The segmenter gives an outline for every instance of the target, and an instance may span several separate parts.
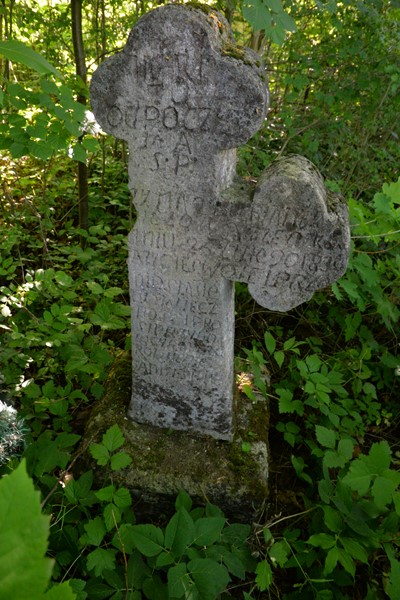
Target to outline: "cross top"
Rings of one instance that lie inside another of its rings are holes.
[[[265,171],[256,187],[235,177],[236,147],[246,142],[262,125],[268,106],[268,92],[260,59],[252,51],[237,49],[228,24],[219,13],[170,4],[146,14],[133,29],[124,50],[102,64],[92,77],[91,94],[93,111],[104,130],[128,142],[130,186],[139,217],[129,237],[129,271],[132,314],[132,352],[133,390],[129,415],[137,421],[165,427],[195,431],[230,440],[233,430],[233,387],[234,281],[247,282],[254,299],[267,308],[285,311],[310,298],[313,292],[333,281],[344,272],[350,245],[346,208],[338,202],[329,207],[321,176],[305,158],[293,157],[278,162]]]
[[[106,61],[95,75],[92,85],[92,101],[94,110],[103,128],[114,135],[127,141],[131,152],[136,179],[150,173],[151,179],[158,178],[165,184],[165,178],[173,177],[172,185],[175,191],[177,184],[176,177],[185,177],[186,188],[198,172],[202,178],[205,169],[211,169],[207,176],[212,176],[212,156],[218,152],[245,143],[261,125],[267,109],[268,93],[259,58],[249,50],[242,52],[243,61],[238,61],[227,55],[236,46],[228,24],[223,17],[214,11],[208,13],[175,5],[170,5],[145,15],[133,29],[124,50],[110,61]]]

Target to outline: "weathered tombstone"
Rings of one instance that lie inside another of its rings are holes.
[[[173,429],[194,431],[229,441],[233,431],[233,391],[234,281],[248,282],[251,295],[263,306],[278,311],[287,311],[311,297],[314,291],[334,281],[345,271],[349,249],[349,232],[346,208],[338,201],[329,201],[320,175],[306,159],[297,156],[275,162],[264,174],[256,187],[235,177],[236,147],[246,142],[262,125],[268,106],[268,91],[260,58],[250,51],[237,48],[226,20],[218,13],[174,4],[156,9],[139,20],[122,52],[104,62],[94,74],[91,86],[92,111],[104,130],[128,142],[130,186],[139,217],[129,238],[129,270],[132,316],[132,351],[133,389],[129,415],[135,421]]]

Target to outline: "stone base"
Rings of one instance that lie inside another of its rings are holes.
[[[263,511],[268,494],[268,407],[265,400],[253,403],[237,391],[236,428],[233,442],[220,441],[210,437],[185,432],[168,430],[133,422],[126,417],[131,393],[131,361],[129,353],[121,353],[115,362],[107,382],[105,395],[93,408],[82,443],[84,447],[93,442],[101,442],[102,436],[108,428],[117,422],[125,438],[123,450],[131,456],[132,464],[123,470],[112,473],[113,482],[127,487],[137,501],[135,512],[139,518],[158,518],[162,515],[169,515],[173,512],[176,495],[182,487],[198,505],[208,502],[218,505],[231,520],[249,522],[257,518]],[[99,484],[109,481],[106,469],[96,467],[86,450],[85,461],[93,468]]]

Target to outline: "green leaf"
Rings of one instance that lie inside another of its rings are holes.
[[[346,315],[345,320],[345,341],[347,342],[355,337],[356,333],[362,322],[362,314],[358,311],[355,313]]]
[[[53,74],[61,79],[62,75],[43,57],[38,53],[28,46],[21,42],[16,40],[0,40],[0,54],[4,55],[8,60],[21,63],[41,74]]]
[[[201,600],[215,600],[222,591],[224,591],[230,580],[230,577],[225,566],[218,563],[212,559],[204,558],[199,558],[189,561],[187,569],[194,581]]]
[[[272,570],[270,564],[265,560],[258,563],[255,573],[256,573],[256,577],[255,581],[260,591],[264,591],[268,589],[271,585],[273,580]]]
[[[355,559],[360,561],[368,565],[368,554],[363,546],[353,538],[343,537],[341,536],[339,539],[343,546],[345,551],[351,556]]]
[[[89,553],[87,557],[87,566],[88,570],[94,570],[96,576],[98,577],[102,576],[104,571],[109,570],[115,569],[115,560],[116,550],[100,548],[96,548],[93,552]]]
[[[378,508],[382,510],[389,504],[393,501],[393,494],[398,486],[397,482],[389,478],[390,477],[377,476],[373,484],[371,489],[371,493]]]
[[[396,559],[395,554],[393,548],[390,544],[386,543],[384,547],[390,562],[391,570],[389,574],[388,582],[385,588],[385,593],[389,596],[390,600],[397,600],[399,592],[400,586],[400,561]]]
[[[185,563],[180,563],[175,566],[170,568],[167,574],[169,598],[181,598],[184,596],[188,586],[189,580]]]
[[[332,430],[320,425],[316,425],[315,428],[317,441],[324,447],[333,449],[336,445],[336,431]]]
[[[44,594],[44,600],[75,600],[77,597],[74,592],[71,586],[70,582],[65,582],[60,584],[55,585]]]
[[[73,160],[75,160],[79,162],[86,163],[87,155],[85,147],[80,143],[78,142],[73,145],[72,150],[72,156]],[[71,133],[75,136],[79,135],[79,128],[75,126],[71,128]],[[66,125],[69,130],[68,124],[66,121]]]
[[[157,556],[156,563],[156,567],[159,568],[165,567],[175,563],[175,559],[172,553],[166,552],[162,552]]]
[[[211,545],[220,540],[221,536],[221,533],[226,521],[225,518],[217,517],[205,517],[198,519],[195,523],[195,533],[194,531],[195,538],[194,542],[196,545],[201,547]]]
[[[213,545],[206,549],[206,557],[211,558],[215,560],[219,563],[223,562],[231,574],[243,580],[245,579],[245,566],[239,556],[236,555],[224,546],[220,545]]]
[[[115,493],[113,497],[113,501],[118,507],[123,509],[128,507],[132,504],[132,500],[131,495],[128,489],[124,487],[120,487]]]
[[[298,477],[310,484],[314,483],[313,482],[312,478],[306,473],[304,471],[304,467],[305,469],[306,465],[303,458],[292,455],[291,457],[291,461],[294,468]]]
[[[337,563],[339,559],[339,554],[338,549],[335,545],[335,547],[331,548],[327,554],[325,561],[324,574],[325,575],[329,575],[336,567]]]
[[[272,355],[275,351],[276,347],[276,342],[273,336],[267,330],[264,334],[264,340],[266,348],[268,352],[268,353]]]
[[[293,400],[293,393],[289,389],[281,388],[277,388],[276,391],[279,397],[279,412],[282,414],[289,413],[287,414],[298,413],[301,417],[304,413],[304,408],[303,403],[299,400]]]
[[[89,448],[90,453],[96,461],[98,465],[103,466],[107,464],[110,458],[110,454],[106,447],[102,444],[92,443]]]
[[[102,442],[109,452],[111,453],[115,451],[121,447],[124,443],[125,439],[118,425],[114,424],[113,426],[109,428],[105,434],[103,435]]]
[[[242,7],[243,16],[250,24],[255,30],[263,30],[270,29],[272,24],[272,17],[270,12],[268,8],[262,0],[244,0]]]
[[[184,508],[188,512],[191,510],[192,506],[192,502],[191,498],[187,492],[185,490],[181,489],[178,494],[175,503],[175,508],[177,512],[180,508]]]
[[[288,560],[289,556],[291,556],[291,549],[288,543],[284,540],[273,543],[271,547],[268,552],[269,557],[271,561],[274,566],[279,565],[279,567],[283,568]]]
[[[113,498],[115,492],[115,488],[114,485],[110,485],[100,489],[95,492],[95,495],[100,501],[105,502],[111,502]]]
[[[329,529],[335,533],[339,533],[343,527],[343,523],[342,518],[339,511],[328,505],[322,507],[324,514],[324,521],[326,525]]]
[[[337,450],[339,455],[343,457],[343,458],[346,462],[348,461],[352,458],[354,450],[354,443],[351,439],[347,438],[339,440],[339,441]]]
[[[93,313],[91,313],[89,317],[91,322],[95,325],[99,326],[103,329],[120,329],[125,327],[125,322],[115,314],[116,310],[116,303],[112,303],[112,299],[108,298],[104,298],[98,302]],[[127,307],[124,307],[124,311]]]
[[[137,562],[138,560],[142,568],[138,570],[144,570],[144,564],[141,558],[139,561],[140,554],[135,548],[133,530],[132,532],[133,525],[124,523],[119,526],[118,531],[113,537],[112,542],[113,546],[122,551],[122,543],[126,554],[132,555],[130,561],[134,562],[137,567]],[[137,580],[138,574],[135,570],[135,577]]]
[[[307,365],[308,369],[310,373],[314,373],[319,371],[322,364],[321,360],[317,355],[313,354],[306,357],[305,361]]]
[[[372,479],[369,469],[365,462],[360,459],[356,459],[350,466],[349,471],[343,479],[343,483],[347,484],[353,490],[358,492],[360,496],[364,496],[368,492]]]
[[[337,548],[338,554],[338,560],[340,563],[349,574],[354,578],[355,574],[355,564],[353,558],[344,550],[340,548]]]
[[[223,530],[222,535],[222,540],[223,542],[234,546],[239,547],[245,544],[250,534],[251,528],[249,525],[235,523],[228,526]]]
[[[165,531],[165,544],[166,548],[170,549],[177,558],[181,557],[189,546],[195,541],[195,526],[192,518],[185,508],[180,508],[173,516],[167,525]]]
[[[163,582],[159,576],[153,573],[150,578],[148,578],[143,582],[142,588],[144,595],[140,595],[140,600],[143,600],[143,598],[150,600],[170,600],[170,597],[168,593],[168,587]],[[199,600],[198,598],[193,596],[193,600]],[[189,597],[192,598],[192,596]]]
[[[383,441],[378,443],[374,443],[371,448],[367,457],[365,457],[365,461],[369,469],[371,474],[381,474],[385,472],[390,467],[391,461],[391,452],[390,447],[387,441]]]
[[[323,533],[319,533],[321,534],[316,534],[311,536],[307,541],[307,543],[315,547],[319,547],[325,550],[334,547],[336,543],[336,538],[331,535]]]
[[[112,470],[118,470],[122,469],[126,467],[132,463],[132,459],[127,453],[123,452],[118,452],[111,457],[111,461],[110,465]]]
[[[84,524],[84,528],[86,532],[85,542],[91,545],[98,546],[100,545],[106,533],[106,530],[103,519],[98,516]]]
[[[30,154],[36,158],[43,160],[48,160],[52,156],[53,152],[53,148],[49,144],[45,142],[30,141],[27,145]]]
[[[134,525],[132,528],[134,543],[137,549],[146,557],[150,557],[158,555],[164,548],[164,536],[161,529],[151,524]]]
[[[0,480],[0,598],[8,599],[29,600],[41,597],[47,587],[50,580],[52,569],[52,561],[46,557],[50,517],[41,514],[40,495],[34,488],[33,484],[26,472],[25,460],[14,471]]]
[[[279,367],[281,368],[285,358],[285,355],[283,351],[278,351],[273,354],[274,358]]]
[[[117,524],[121,522],[121,510],[113,503],[111,503],[106,505],[103,512],[104,520],[107,531],[110,531],[115,528]]]
[[[290,15],[282,11],[279,15],[278,20],[285,31],[296,32],[297,30],[296,22],[294,20]]]

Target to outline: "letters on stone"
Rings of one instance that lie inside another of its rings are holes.
[[[236,147],[246,142],[262,125],[268,106],[268,89],[260,58],[249,50],[237,49],[227,21],[217,12],[170,4],[150,12],[135,25],[123,51],[104,62],[93,75],[91,90],[93,112],[104,130],[128,142],[130,191],[139,216],[129,238],[129,271],[132,317],[133,392],[129,415],[133,420],[163,427],[194,431],[229,440],[233,431],[233,389],[234,281],[246,282],[254,299],[266,308],[286,312],[311,297],[314,291],[330,284],[345,272],[349,250],[348,209],[338,201],[328,201],[322,178],[310,162],[298,155],[278,161],[266,170],[256,187],[236,176]]]

